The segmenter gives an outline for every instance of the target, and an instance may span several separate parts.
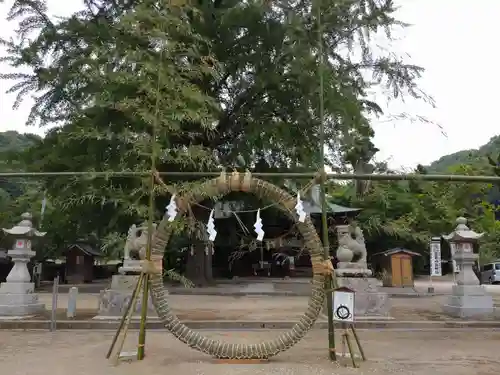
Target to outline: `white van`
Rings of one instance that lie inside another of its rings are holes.
[[[500,262],[496,263],[490,263],[482,265],[480,274],[481,278],[481,283],[483,284],[488,283],[493,284],[500,283]]]

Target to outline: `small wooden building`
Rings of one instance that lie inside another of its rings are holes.
[[[68,246],[65,252],[66,262],[65,275],[66,273],[66,282],[70,284],[89,283],[93,281],[94,277],[93,270],[95,258],[103,255],[91,245],[87,243],[75,243]]]
[[[413,267],[412,258],[415,256],[421,256],[420,254],[401,248],[396,248],[382,252],[372,255],[373,263],[378,263],[384,275],[382,278],[383,286],[390,287],[414,287]]]

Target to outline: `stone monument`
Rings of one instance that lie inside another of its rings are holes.
[[[22,220],[17,225],[10,229],[2,228],[3,232],[10,237],[14,239],[14,246],[8,253],[14,263],[13,267],[7,277],[5,282],[0,285],[0,316],[17,317],[21,318],[28,317],[41,313],[45,310],[45,306],[38,301],[38,297],[34,292],[34,283],[32,283],[27,264],[35,254],[31,247],[33,238],[42,237],[47,233],[41,232],[32,227],[32,217],[30,213],[25,213],[21,216]]]
[[[460,267],[460,271],[456,278],[456,284],[452,288],[452,293],[447,304],[443,306],[443,311],[449,315],[462,318],[493,316],[494,312],[493,298],[480,283],[473,270],[473,266],[479,255],[473,253],[473,247],[485,233],[477,233],[467,227],[467,220],[460,216],[456,221],[457,226],[453,232],[448,235],[443,236],[454,250],[453,260],[455,260]]]
[[[379,283],[377,279],[372,276],[372,272],[367,265],[367,255],[364,237],[361,228],[355,225],[337,225],[338,245],[336,255],[338,262],[335,272],[339,287],[346,287],[355,291],[355,316],[357,320],[370,319],[389,319],[390,301],[387,293],[384,293],[379,290]]]
[[[148,227],[146,223],[139,227],[132,225],[129,230],[124,248],[124,262],[123,267],[120,267],[118,275],[113,275],[110,288],[100,292],[99,300],[98,315],[93,319],[99,319],[103,320],[108,319],[118,319],[123,315],[132,296],[133,290],[138,281],[141,268],[140,252],[145,250],[147,245],[148,233]],[[142,293],[138,298],[133,318],[139,318],[142,304]],[[157,315],[150,297],[149,296],[148,307],[148,317],[156,317]],[[154,230],[156,230],[156,224],[154,224]]]

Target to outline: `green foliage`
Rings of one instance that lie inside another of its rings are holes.
[[[9,15],[10,20],[19,22],[16,39],[1,41],[8,53],[2,60],[15,68],[24,68],[23,73],[0,74],[0,78],[15,81],[9,92],[17,94],[16,107],[26,95],[36,95],[28,124],[58,124],[44,139],[38,141],[22,156],[23,163],[31,171],[79,171],[148,170],[152,153],[158,169],[187,171],[237,167],[258,171],[296,170],[318,168],[320,164],[318,72],[322,70],[324,81],[324,122],[328,150],[326,163],[336,170],[351,168],[356,172],[383,169],[369,164],[376,150],[371,141],[373,133],[367,116],[382,113],[379,105],[366,99],[373,85],[382,85],[391,99],[408,95],[432,102],[415,84],[423,68],[405,64],[393,51],[381,56],[372,53],[370,39],[384,31],[390,41],[392,29],[405,26],[394,18],[395,7],[392,0],[351,0],[328,3],[305,2],[220,0],[189,3],[177,7],[172,1],[102,0],[85,1],[85,9],[66,18],[50,19],[44,0],[15,0]],[[53,235],[51,248],[58,248],[62,242],[90,236],[106,241],[104,248],[113,256],[120,247],[120,235],[133,223],[142,222],[146,215],[148,187],[145,179],[119,178],[81,178],[58,177],[38,181],[49,198],[43,226]],[[157,189],[156,219],[162,214],[169,197],[161,189]],[[319,25],[325,53],[322,69],[317,51]],[[186,180],[168,180],[179,189],[187,188]],[[366,185],[358,187],[359,195],[370,188]],[[152,150],[153,139],[158,147]]]
[[[188,77],[191,84],[183,86],[181,91],[188,99],[181,109],[171,106],[175,111],[174,127],[167,111],[162,111],[165,134],[160,132],[159,139],[170,138],[166,147],[172,158],[183,160],[193,156],[182,148],[187,145],[214,150],[218,163],[229,166],[236,162],[238,154],[245,165],[251,168],[263,163],[274,167],[317,166],[319,133],[318,58],[316,54],[318,21],[310,2],[293,4],[279,1],[208,1],[195,6],[177,8],[171,13],[169,2],[105,1],[87,2],[87,9],[57,23],[49,21],[42,1],[16,0],[9,17],[20,21],[19,36],[31,32],[38,36],[32,41],[4,42],[10,51],[6,59],[13,66],[27,65],[34,68],[31,75],[10,74],[2,77],[19,81],[10,91],[19,93],[19,100],[26,92],[43,91],[31,113],[30,122],[68,121],[74,123],[91,116],[101,143],[94,142],[101,150],[109,144],[116,132],[126,137],[123,127],[127,127],[132,136],[155,116],[151,101],[138,103],[135,98],[143,90],[154,96],[157,70],[163,66],[165,78],[163,85],[179,71],[183,65],[166,56],[160,64],[154,40],[168,40],[169,50],[179,58],[197,65],[190,65]],[[323,69],[325,81],[325,126],[331,155],[338,153],[353,161],[352,151],[362,147],[374,135],[365,115],[381,112],[379,105],[366,99],[367,92],[375,83],[389,88],[390,98],[407,94],[426,99],[414,83],[423,69],[404,64],[393,52],[381,57],[372,55],[369,42],[371,35],[384,30],[389,38],[391,29],[404,25],[392,17],[395,9],[392,1],[338,1],[334,6],[324,3],[321,10],[326,63]],[[211,128],[200,126],[211,121],[198,91],[208,94],[219,105]],[[89,135],[86,127],[73,125],[73,136]],[[128,100],[110,109],[105,104],[125,96]],[[162,103],[170,103],[169,92],[161,92]],[[297,138],[310,147],[296,147]],[[52,56],[50,65],[43,62],[46,55]],[[326,161],[338,167],[338,160],[332,158]],[[168,28],[159,30],[158,21]],[[100,127],[107,127],[105,135]],[[176,22],[183,27],[175,29]],[[217,75],[211,65],[217,66]]]
[[[25,161],[33,171],[77,171],[146,170],[153,151],[157,157],[157,163],[161,165],[191,167],[210,162],[211,152],[200,145],[189,145],[192,135],[199,131],[212,133],[213,115],[218,111],[215,101],[197,88],[196,81],[210,80],[217,70],[210,55],[202,52],[207,49],[205,40],[193,31],[189,21],[189,9],[174,7],[165,2],[144,1],[135,5],[133,13],[124,8],[110,9],[107,15],[96,11],[92,4],[84,11],[54,23],[45,16],[45,9],[41,2],[21,1],[14,4],[10,16],[32,21],[20,23],[19,36],[29,30],[39,32],[33,40],[7,43],[10,54],[6,59],[14,66],[27,65],[33,68],[33,74],[21,77],[17,75],[3,75],[9,79],[22,79],[12,88],[21,96],[32,90],[44,92],[37,99],[29,119],[30,123],[62,122],[62,126],[52,130],[25,155]],[[146,182],[139,179],[96,179],[89,178],[57,178],[43,180],[51,204],[47,211],[47,224],[56,224],[60,217],[66,223],[63,238],[71,233],[73,238],[93,236],[101,238],[116,230],[123,231],[133,222],[146,216],[147,192]],[[181,145],[171,143],[170,133],[186,139],[186,143]],[[152,150],[153,136],[158,143],[157,150]],[[196,123],[197,129],[190,129],[185,123]],[[46,55],[52,56],[49,63],[43,63]]]
[[[490,155],[487,156],[488,162],[491,168],[492,168],[495,175],[500,176],[500,153],[499,151],[495,159]]]
[[[500,240],[500,222],[496,219],[498,216],[498,205],[500,202],[500,191],[497,185],[494,186],[487,184],[480,185],[476,184],[469,184],[476,186],[476,191],[470,193],[470,195],[463,194],[459,194],[459,199],[467,208],[461,212],[469,213],[473,223],[474,229],[479,232],[484,231],[485,235],[481,242],[480,260],[482,263],[500,258],[500,249],[498,249],[498,244]],[[444,156],[430,165],[429,171],[436,172],[443,172],[455,174],[496,175],[500,175],[500,136],[493,136],[490,141],[476,150],[465,150],[449,155]],[[455,199],[455,192],[448,190],[448,198]],[[471,198],[467,201],[467,196]]]
[[[468,225],[477,232],[485,232],[481,245],[480,258],[482,262],[500,257],[498,242],[500,238],[500,222],[495,220],[496,207],[485,200],[492,186],[488,184],[473,183],[414,182],[398,181],[396,182],[375,182],[371,185],[370,190],[361,196],[355,194],[355,186],[350,184],[346,186],[335,185],[331,187],[334,199],[342,204],[364,209],[356,219],[366,233],[368,247],[374,252],[382,251],[393,247],[405,247],[424,254],[428,254],[428,246],[431,237],[449,233],[456,227],[455,220],[461,215],[468,219]],[[481,172],[468,165],[456,165],[448,172],[463,175],[480,175]],[[416,173],[427,173],[421,166]]]
[[[30,199],[38,199],[40,185],[33,181],[26,179],[17,179],[0,177],[0,227],[10,227],[20,220],[20,215],[26,211],[31,211],[31,204]],[[8,131],[6,132],[0,132],[0,172],[18,172],[24,169],[22,161],[19,157],[20,152],[24,151],[41,138],[32,134],[21,134],[15,131]]]

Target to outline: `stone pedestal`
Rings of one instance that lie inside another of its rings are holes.
[[[366,248],[362,232],[359,227],[354,227],[355,240],[352,237],[349,225],[338,225],[337,230],[338,240],[339,246],[336,253],[337,258],[339,262],[335,271],[336,278],[339,286],[349,288],[355,292],[354,301],[354,319],[359,320],[382,319],[389,319],[390,307],[390,301],[387,293],[380,292],[378,286],[378,280],[372,277],[372,272],[368,267],[366,263]],[[355,253],[359,257],[358,261],[353,261]]]
[[[335,271],[336,275],[344,277],[365,278],[372,276],[372,270],[368,269],[367,265],[362,263],[344,262],[339,262]]]
[[[480,285],[478,280],[472,268],[477,255],[469,251],[465,251],[462,249],[455,253],[453,257],[459,266],[461,270],[456,279],[457,285],[452,286],[452,293],[449,298],[448,303],[443,306],[443,312],[451,316],[461,318],[471,318],[492,317],[495,311],[492,296],[488,294],[484,286]]]
[[[445,313],[454,317],[465,318],[492,317],[495,312],[492,296],[488,294],[486,290],[483,286],[479,285],[479,281],[473,270],[474,263],[479,256],[473,252],[474,245],[483,235],[483,233],[477,233],[470,229],[466,226],[467,220],[460,216],[456,221],[457,225],[454,231],[448,235],[443,237],[449,241],[452,252],[452,259],[459,267],[460,271],[456,278],[456,284],[452,288],[452,294],[447,303],[442,307]]]
[[[7,282],[0,285],[0,317],[7,317],[11,318],[16,317],[21,317],[25,318],[45,312],[45,306],[38,301],[38,297],[34,292],[34,283],[28,282]]]
[[[93,319],[110,320],[120,319],[126,310],[134,289],[140,275],[115,275],[112,277],[111,288],[101,291],[99,299],[98,315]],[[142,306],[142,288],[141,293],[137,299],[136,308],[133,315],[133,319],[140,319],[140,317]],[[148,319],[158,319],[156,312],[152,303],[151,297],[149,294],[148,309]]]
[[[123,275],[131,274],[135,275],[141,272],[141,261],[139,260],[129,259],[125,259],[122,267],[119,268],[118,272]]]
[[[452,288],[452,293],[447,304],[443,306],[443,311],[447,314],[454,317],[465,318],[493,317],[495,311],[492,296],[488,294],[483,286],[479,285],[454,285]]]
[[[337,281],[340,287],[346,287],[355,291],[354,308],[355,309],[354,314],[356,320],[362,320],[391,319],[390,314],[390,300],[388,294],[380,291],[378,287],[378,280],[371,277],[349,277],[337,276]],[[336,270],[338,276],[338,270]]]
[[[34,283],[31,282],[31,278],[27,266],[27,262],[36,254],[31,249],[31,237],[44,235],[32,228],[31,219],[31,215],[27,214],[23,214],[23,220],[16,226],[9,230],[3,229],[5,233],[18,236],[14,244],[14,248],[8,251],[8,255],[12,258],[14,265],[6,279],[6,282],[0,285],[0,317],[28,317],[42,313],[45,309],[44,305],[38,301],[38,297],[34,292]]]

